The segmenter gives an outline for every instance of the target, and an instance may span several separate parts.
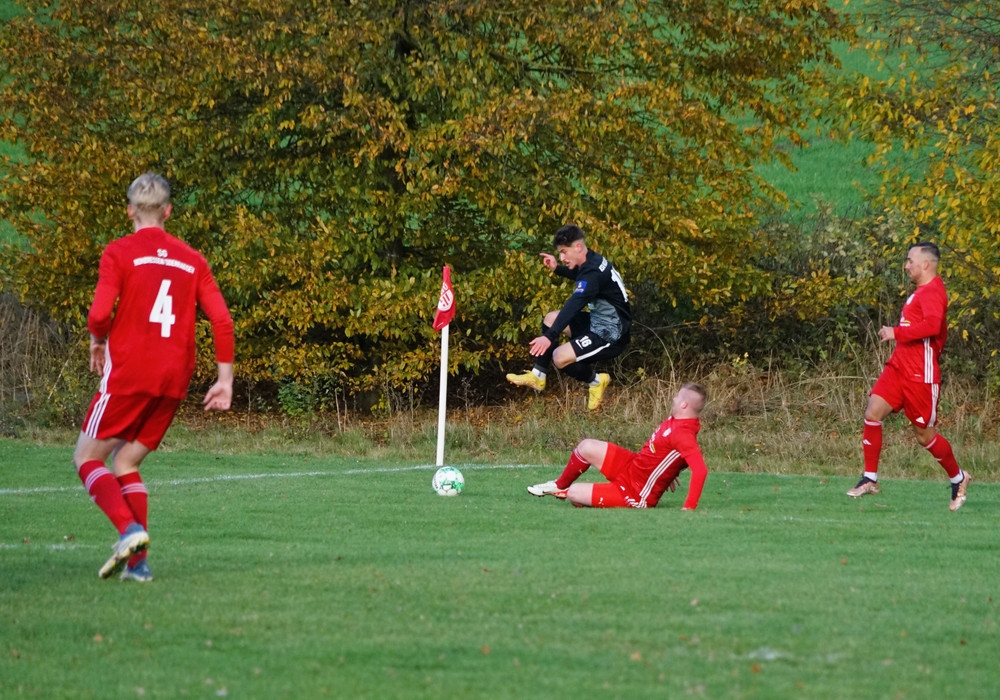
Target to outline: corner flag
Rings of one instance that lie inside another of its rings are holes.
[[[450,269],[446,264],[443,268],[443,280],[433,326],[436,331],[441,331],[441,362],[437,440],[436,466],[443,467],[446,419],[447,378],[449,338],[449,324],[455,314],[455,301],[451,284]]]
[[[435,317],[433,323],[434,330],[439,331],[448,326],[455,314],[454,296],[451,285],[450,267],[446,265],[443,269],[443,280]]]

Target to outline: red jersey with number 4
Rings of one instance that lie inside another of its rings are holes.
[[[904,304],[900,322],[894,329],[896,345],[888,363],[909,380],[932,384],[940,384],[939,358],[947,337],[947,324],[946,317],[948,302],[946,290],[940,277],[936,276],[929,282],[918,287]]]
[[[234,353],[233,323],[228,309],[205,258],[190,246],[159,228],[150,226],[110,243],[102,255],[94,300],[88,316],[88,327],[93,337],[108,338],[104,372],[100,387],[101,393],[158,396],[182,398],[186,395],[195,365],[195,329],[197,308],[201,308],[212,324],[217,362],[232,362]]]
[[[626,489],[625,500],[632,506],[638,508],[655,507],[666,488],[685,466],[691,469],[691,478],[686,499],[683,508],[696,509],[707,475],[707,468],[696,440],[700,427],[700,420],[696,418],[678,418],[668,417],[654,432],[621,475],[616,479]]]

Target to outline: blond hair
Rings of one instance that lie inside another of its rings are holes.
[[[699,396],[700,400],[697,406],[694,407],[696,412],[700,412],[704,407],[708,399],[708,394],[706,388],[700,384],[695,382],[685,382],[681,388],[692,392]]]
[[[152,172],[147,172],[136,178],[128,188],[128,200],[138,216],[143,219],[154,218],[161,221],[165,219],[166,209],[170,203],[170,186],[162,176]]]

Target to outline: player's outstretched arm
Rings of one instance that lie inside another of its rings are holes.
[[[707,466],[699,449],[696,444],[693,448],[683,449],[681,451],[691,473],[687,496],[682,507],[683,510],[696,510],[708,473]]]
[[[208,391],[203,401],[204,406],[204,410],[227,410],[231,407],[233,386],[233,364],[220,362],[218,365],[218,378],[216,382]]]

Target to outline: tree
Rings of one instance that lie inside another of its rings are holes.
[[[1000,99],[996,77],[1000,67],[1000,1],[938,2],[930,0],[896,0],[876,4],[866,20],[867,31],[861,43],[890,70],[879,77],[849,76],[837,95],[845,132],[869,140],[877,146],[872,161],[884,171],[879,200],[886,216],[900,221],[899,244],[931,239],[941,246],[945,257],[943,269],[952,298],[952,321],[976,349],[975,360],[996,381],[1000,380],[996,351],[1000,338],[1000,305],[996,299],[1000,270],[996,252],[1000,247]]]
[[[150,168],[164,173],[176,188],[172,230],[207,253],[235,315],[240,373],[257,380],[332,381],[348,390],[409,384],[433,372],[435,352],[430,327],[443,262],[454,268],[458,315],[454,323],[453,367],[470,370],[523,353],[518,341],[536,329],[540,312],[563,298],[536,262],[557,227],[570,220],[584,227],[593,246],[613,259],[629,283],[655,296],[638,302],[651,308],[723,306],[767,292],[762,273],[748,263],[748,252],[767,243],[754,236],[754,213],[762,197],[775,196],[752,173],[753,164],[772,158],[776,138],[801,143],[807,113],[832,41],[846,38],[851,28],[822,0],[698,0],[642,3],[572,0],[307,2],[193,0],[42,1],[0,30],[9,77],[0,84],[0,139],[23,143],[31,158],[4,164],[0,217],[13,221],[28,247],[6,251],[7,281],[22,297],[76,323],[88,304],[100,245],[123,232],[124,188],[137,173]]]

